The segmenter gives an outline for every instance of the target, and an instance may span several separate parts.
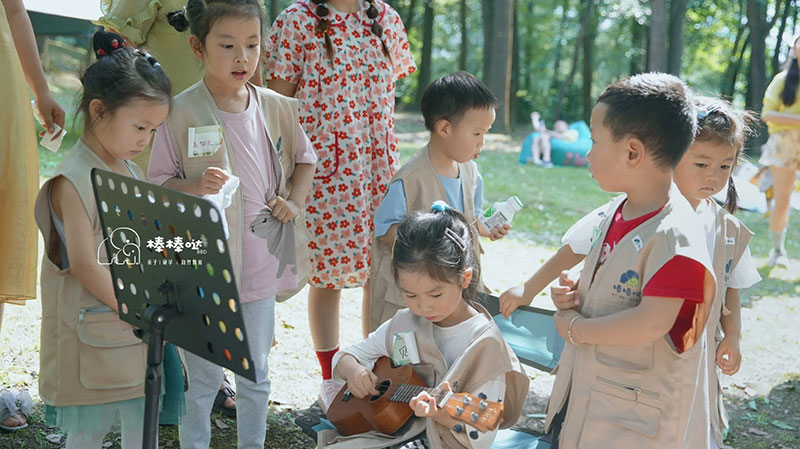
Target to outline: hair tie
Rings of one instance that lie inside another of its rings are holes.
[[[432,211],[443,212],[447,211],[452,209],[447,202],[446,202],[442,200],[438,200],[433,202],[431,207]]]
[[[445,228],[444,235],[453,242],[460,248],[462,252],[465,252],[467,248],[466,242],[464,241],[462,237],[455,233],[452,229],[448,227],[449,228]]]
[[[127,47],[127,44],[122,36],[116,33],[101,31],[95,33],[93,40],[93,46],[96,58],[100,59],[124,48]]]

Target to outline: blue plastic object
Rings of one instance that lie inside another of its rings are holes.
[[[565,166],[585,166],[589,164],[586,155],[591,148],[591,134],[588,125],[583,121],[577,121],[569,125],[569,128],[578,131],[578,139],[574,142],[568,142],[560,139],[550,138],[551,148],[551,160],[553,164]],[[527,136],[522,145],[518,160],[520,164],[528,164],[532,159],[532,145],[534,138],[541,134],[538,132],[533,132]]]
[[[503,429],[497,432],[495,440],[492,444],[491,449],[549,449],[550,445],[548,442],[540,440],[538,436],[527,432],[510,429]]]

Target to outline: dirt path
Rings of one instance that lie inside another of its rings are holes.
[[[732,377],[724,376],[725,396],[746,400],[753,396],[765,396],[787,380],[791,374],[800,372],[800,332],[797,328],[800,317],[800,295],[790,297],[766,297],[755,300],[751,308],[742,309],[743,330],[742,349],[744,360],[740,372]],[[280,403],[279,408],[305,409],[316,400],[320,382],[320,374],[307,326],[307,293],[303,293],[276,308],[276,332],[278,343],[270,357],[273,400]],[[0,381],[4,387],[29,388],[37,402],[38,343],[41,318],[38,300],[25,307],[7,306],[0,342]],[[511,238],[498,242],[484,242],[485,253],[483,260],[485,278],[493,289],[501,291],[522,281],[553,253],[551,249]],[[360,322],[361,290],[344,291],[341,310],[341,345],[348,345],[360,340]],[[532,381],[525,409],[526,414],[542,414],[555,377],[539,371],[527,369]],[[793,261],[789,269],[776,271],[771,275],[795,283],[800,269],[800,261]],[[541,428],[541,420],[525,418],[521,425],[534,429]],[[551,308],[548,296],[539,296],[533,303],[540,307]],[[744,422],[746,439],[749,423]],[[757,260],[757,265],[763,264],[764,260]]]

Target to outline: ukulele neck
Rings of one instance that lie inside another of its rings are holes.
[[[452,393],[449,391],[443,391],[437,388],[428,388],[420,386],[407,384],[400,384],[389,399],[390,402],[400,402],[407,403],[420,393],[424,391],[431,395],[435,399],[437,404],[444,404]]]

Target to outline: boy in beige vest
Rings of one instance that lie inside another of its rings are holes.
[[[469,73],[461,71],[437,79],[424,91],[421,106],[426,128],[430,131],[430,142],[415,154],[394,176],[383,200],[375,215],[375,237],[373,243],[371,273],[372,305],[363,312],[370,315],[370,332],[405,306],[390,269],[392,246],[398,224],[411,212],[428,209],[434,201],[441,200],[465,215],[471,223],[476,223],[475,216],[480,213],[483,201],[483,183],[474,160],[478,158],[484,143],[484,138],[494,122],[497,99],[482,82]],[[510,224],[489,231],[480,226],[480,235],[496,240],[504,237],[510,229]]]
[[[591,116],[593,146],[589,156],[592,174],[604,190],[625,193],[614,201],[595,233],[578,285],[568,281],[552,289],[553,301],[565,303],[575,300],[579,307],[559,311],[554,317],[559,333],[570,343],[564,348],[548,409],[546,429],[553,434],[553,447],[565,449],[610,447],[629,448],[708,448],[709,442],[707,347],[704,331],[715,289],[714,273],[705,242],[705,235],[693,209],[672,183],[673,171],[696,133],[696,114],[692,94],[682,81],[668,74],[651,73],[627,78],[613,84],[600,96]]]

